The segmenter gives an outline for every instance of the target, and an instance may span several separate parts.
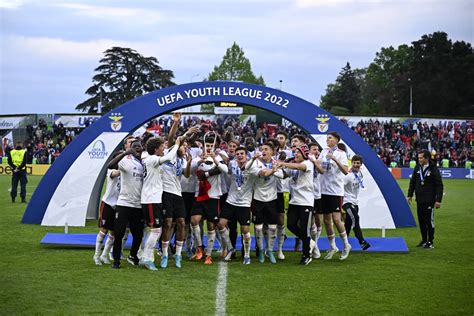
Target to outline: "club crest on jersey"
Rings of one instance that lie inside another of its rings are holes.
[[[329,124],[328,122],[330,119],[331,118],[327,116],[329,115],[323,114],[319,114],[317,118],[316,119],[319,123],[317,124],[318,130],[322,133],[323,133],[327,132],[329,128]]]
[[[116,132],[119,131],[122,127],[122,123],[120,120],[124,117],[120,114],[122,113],[112,113],[112,115],[108,117],[112,120],[111,125],[111,129]]]

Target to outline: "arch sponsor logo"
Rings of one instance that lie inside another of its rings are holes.
[[[123,116],[120,114],[122,113],[112,113],[112,115],[108,117],[112,120],[111,125],[111,129],[116,132],[121,130],[122,126],[121,118],[122,120]]]
[[[329,115],[323,114],[319,114],[317,118],[316,119],[319,123],[317,124],[318,130],[322,133],[323,133],[327,132],[329,128],[329,124],[328,122],[330,119],[331,118],[327,116]]]
[[[108,155],[104,142],[100,140],[97,140],[93,145],[91,150],[88,152],[90,159],[106,159]]]

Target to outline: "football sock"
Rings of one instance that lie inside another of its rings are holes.
[[[200,247],[202,246],[201,231],[201,230],[199,225],[195,225],[197,226],[192,226],[192,232],[196,246]]]
[[[206,250],[206,256],[211,256],[213,248],[216,235],[216,234],[215,230],[211,231],[208,231],[208,238]]]
[[[99,231],[99,232],[96,237],[95,250],[95,257],[99,257],[101,252],[102,247],[104,239],[106,235],[103,231]]]

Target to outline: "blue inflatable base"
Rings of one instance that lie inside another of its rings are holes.
[[[73,234],[51,233],[47,233],[41,241],[41,245],[50,246],[55,246],[79,248],[95,248],[96,234]],[[366,252],[408,252],[409,250],[403,237],[391,237],[387,238],[375,237],[367,237],[366,240],[371,246]],[[285,240],[283,247],[284,250],[294,250],[295,241],[295,237],[291,236]],[[318,242],[318,245],[321,251],[329,250],[329,243],[326,237],[321,237]],[[352,251],[362,251],[356,238],[350,236],[349,241],[352,247]],[[343,243],[340,238],[336,238],[336,244],[339,249],[343,249]],[[130,234],[125,247],[130,248],[132,241],[132,236]],[[237,243],[237,249],[240,250],[241,246],[240,236],[238,236]],[[255,241],[252,236],[252,249],[255,249]],[[206,236],[204,236],[204,245],[206,245]],[[217,247],[219,243],[215,242],[215,247]]]

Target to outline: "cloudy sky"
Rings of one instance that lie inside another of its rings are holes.
[[[174,71],[176,84],[202,80],[220,63],[226,50],[235,41],[250,59],[254,73],[263,76],[268,87],[279,88],[281,79],[283,90],[317,104],[327,85],[335,80],[342,67],[349,61],[353,68],[367,67],[381,47],[396,46],[418,40],[422,35],[440,31],[447,32],[452,41],[461,40],[473,43],[473,30],[474,0],[440,0],[436,1],[380,0],[353,1],[345,0],[245,0],[223,1],[217,0],[147,1],[143,0],[99,1],[56,1],[0,0],[0,114],[27,113],[73,113],[76,105],[88,97],[83,93],[91,84],[94,71],[104,51],[113,46],[131,47],[146,56],[155,56],[163,68]]]

